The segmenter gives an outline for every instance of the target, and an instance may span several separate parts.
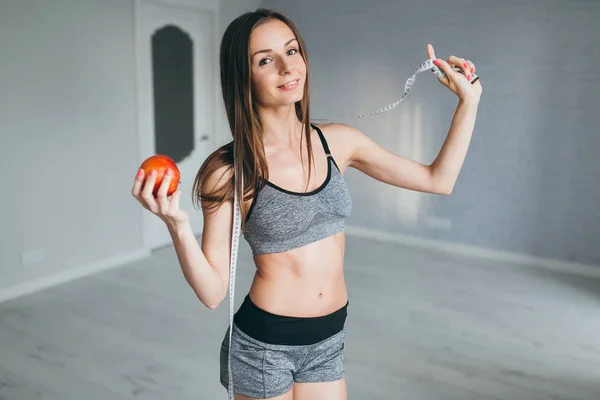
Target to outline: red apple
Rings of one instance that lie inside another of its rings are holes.
[[[173,173],[167,193],[168,197],[177,190],[180,178],[180,172],[175,162],[170,157],[163,155],[155,155],[148,158],[141,164],[140,168],[144,170],[146,178],[153,169],[157,172],[155,184],[152,192],[155,197],[159,188],[166,173],[167,169],[171,169]]]

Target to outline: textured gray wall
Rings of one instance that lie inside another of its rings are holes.
[[[598,213],[600,201],[600,142],[598,110],[600,47],[600,1],[515,1],[423,0],[416,2],[389,0],[304,0],[300,2],[268,0],[261,5],[283,11],[295,21],[307,42],[312,80],[313,117],[329,118],[356,126],[383,146],[402,155],[427,164],[433,161],[447,134],[456,104],[456,97],[429,73],[419,75],[408,98],[392,111],[360,120],[349,118],[394,102],[401,97],[405,81],[426,57],[426,43],[433,43],[438,57],[446,58],[452,54],[469,58],[476,64],[484,89],[470,150],[453,194],[445,197],[409,192],[377,182],[354,170],[349,171],[347,178],[354,196],[354,208],[349,225],[541,257],[600,265],[600,218]]]

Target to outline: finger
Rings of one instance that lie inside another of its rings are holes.
[[[136,198],[138,198],[144,181],[144,171],[143,169],[139,169],[134,181],[134,183],[132,189],[132,195]]]
[[[153,190],[156,180],[157,175],[157,171],[153,169],[152,169],[149,174],[148,174],[143,187],[141,193],[143,197],[145,196],[152,195]]]
[[[167,198],[167,194],[172,178],[172,170],[168,169],[164,172],[161,184],[157,192],[157,200],[162,212],[166,212],[169,204]]]
[[[469,66],[464,58],[462,58],[454,56],[450,56],[448,59],[450,65],[460,69],[461,74],[465,76],[467,80],[471,80],[471,74],[469,68]]]
[[[434,64],[447,76],[444,78],[438,79],[443,82],[448,83],[450,78],[449,77],[457,73],[447,62],[441,59],[435,59]]]
[[[436,58],[434,49],[432,45],[431,44],[427,44],[427,48],[428,58],[431,59]]]
[[[179,208],[180,200],[182,192],[181,190],[178,190],[174,192],[171,198],[170,204],[172,211],[178,210]]]
[[[469,72],[468,71],[469,66],[464,58],[457,57],[455,56],[450,56],[448,59],[448,63],[452,66],[458,67],[459,68],[465,72]]]
[[[141,192],[141,197],[144,203],[149,210],[155,214],[158,210],[158,206],[155,199],[153,194],[153,190],[156,180],[157,173],[156,170],[152,170],[148,176],[145,181],[143,188]]]
[[[466,61],[469,66],[469,71],[472,73],[474,73],[476,70],[475,66],[470,60],[466,60]]]

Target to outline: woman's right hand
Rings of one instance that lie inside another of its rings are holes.
[[[135,179],[132,190],[132,194],[142,205],[145,208],[156,215],[170,227],[189,222],[189,216],[186,212],[179,208],[179,204],[182,191],[180,190],[175,191],[170,197],[167,197],[167,191],[173,174],[168,170],[163,179],[155,197],[152,192],[155,184],[157,174],[154,170],[146,177],[143,169],[140,169]]]

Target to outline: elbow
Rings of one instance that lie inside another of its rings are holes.
[[[432,192],[435,194],[444,196],[448,196],[452,194],[454,187],[453,185],[447,185],[443,186],[439,186],[435,188]]]
[[[437,175],[433,172],[433,168],[434,167],[430,166],[430,177],[429,175],[428,185],[430,189],[429,192],[433,194],[440,195],[448,196],[448,195],[452,194],[456,181],[452,182],[448,182],[448,179]]]
[[[220,301],[204,301],[201,299],[200,299],[204,306],[210,310],[216,310],[220,304],[222,302]]]
[[[441,191],[440,195],[447,196],[451,195],[453,191],[453,187],[451,187]]]
[[[199,300],[203,303],[204,306],[210,310],[216,310],[222,302],[226,296],[220,295],[218,297],[208,298],[202,298],[198,296]]]
[[[227,288],[222,288],[219,290],[216,288],[222,286],[217,284],[207,287],[198,280],[190,278],[187,278],[187,281],[197,298],[204,306],[210,310],[216,310],[221,303],[227,295]]]

